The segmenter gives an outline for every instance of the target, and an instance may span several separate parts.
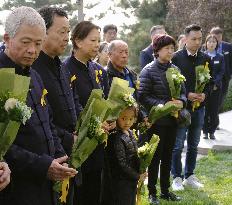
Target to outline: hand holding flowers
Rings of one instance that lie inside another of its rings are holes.
[[[191,102],[192,100],[192,111],[193,111],[201,105],[199,104],[205,100],[205,95],[203,92],[206,85],[210,80],[211,76],[210,75],[210,71],[208,66],[209,64],[207,61],[204,67],[204,65],[200,65],[195,67],[196,78],[195,89],[195,93],[189,93],[188,98]]]

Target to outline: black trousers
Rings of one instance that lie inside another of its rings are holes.
[[[138,181],[134,181],[123,179],[113,179],[111,178],[110,180],[104,188],[106,189],[104,191],[102,205],[135,205],[136,203],[137,182]]]
[[[77,195],[78,201],[76,205],[100,205],[101,186],[101,178],[102,170],[98,170],[100,171],[87,172],[89,173],[82,172],[82,185],[79,187],[77,187]]]
[[[219,114],[218,116],[219,110],[220,102],[222,91],[219,87],[217,90],[213,90],[209,97],[205,106],[205,116],[204,121],[203,132],[206,133],[214,134],[218,125],[219,125]]]
[[[151,163],[148,169],[148,185],[149,195],[153,195],[155,196],[157,195],[157,191],[156,186],[158,177],[159,169],[160,167],[160,183],[161,193],[166,193],[169,191],[170,183],[170,173],[171,167],[172,151],[175,143],[177,126],[176,125],[172,125],[164,126],[154,124],[148,131],[148,136],[152,137],[152,134],[156,134],[160,137],[160,141],[158,146]]]

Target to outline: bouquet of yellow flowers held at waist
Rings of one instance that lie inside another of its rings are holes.
[[[204,65],[200,65],[195,67],[196,80],[195,87],[195,93],[203,93],[204,89],[206,85],[210,80],[211,76],[210,75],[209,64],[207,61],[204,67]],[[200,102],[198,101],[193,101],[192,104],[192,111],[193,111],[199,107],[200,106]]]
[[[30,79],[31,78],[15,74],[15,68],[5,68],[0,70],[0,161],[3,160],[3,157],[15,139],[21,123],[25,125],[26,121],[31,117],[32,111],[25,103],[28,91],[29,89]]]
[[[172,100],[176,100],[180,98],[181,92],[181,88],[184,82],[185,81],[186,81],[185,77],[183,76],[177,68],[171,67],[172,68],[168,68],[168,70],[166,72],[166,77],[169,87],[170,92],[171,94]],[[174,111],[176,112],[173,112],[173,116],[177,118],[178,116],[178,111]]]
[[[140,173],[145,173],[146,171],[146,170],[151,163],[153,157],[158,145],[159,141],[159,136],[158,136],[154,134],[150,140],[149,143],[147,141],[143,146],[138,148],[138,155],[140,162]],[[144,178],[143,178],[139,180],[137,188],[137,203],[135,204],[140,205],[141,203],[141,194],[142,188],[144,184]]]

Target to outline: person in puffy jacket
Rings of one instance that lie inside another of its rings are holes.
[[[153,41],[154,55],[155,53],[156,58],[152,63],[143,68],[140,75],[140,87],[138,91],[140,103],[145,107],[148,112],[151,110],[152,106],[156,106],[160,104],[164,105],[168,102],[181,106],[185,106],[186,102],[185,90],[184,85],[182,85],[181,94],[179,99],[172,100],[168,84],[166,77],[166,72],[169,67],[176,67],[170,63],[170,61],[174,53],[175,45],[175,41],[171,36],[167,35],[161,35],[156,37]],[[147,133],[150,138],[153,134],[157,134],[160,138],[160,141],[151,163],[148,169],[148,181],[149,199],[151,204],[159,204],[159,200],[157,198],[157,191],[156,187],[159,169],[160,166],[160,175],[161,197],[163,199],[174,201],[180,200],[180,197],[177,196],[169,191],[170,183],[170,175],[171,165],[172,151],[175,143],[177,126],[176,118],[170,115],[168,115],[156,121],[148,131]]]

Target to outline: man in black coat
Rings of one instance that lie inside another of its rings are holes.
[[[75,81],[75,76],[72,77],[68,70],[62,67],[61,66],[61,62],[58,56],[64,53],[66,47],[68,43],[69,35],[70,28],[68,18],[66,12],[61,9],[57,8],[47,7],[42,8],[38,11],[44,19],[46,24],[47,35],[43,44],[42,49],[39,56],[33,64],[32,67],[34,69],[39,73],[48,92],[48,101],[53,113],[53,120],[57,130],[58,135],[61,139],[61,142],[67,154],[70,155],[73,143],[75,138],[77,137],[75,133],[75,127],[78,116],[82,108],[79,103],[78,96],[73,97],[74,93],[72,87],[73,81]]]
[[[219,27],[213,27],[210,32],[210,34],[214,34],[218,41],[218,45],[217,52],[223,55],[224,56],[225,66],[225,72],[223,76],[222,85],[222,93],[220,99],[220,108],[222,108],[226,96],[228,91],[229,83],[231,79],[232,75],[232,44],[224,41],[222,40],[223,36],[223,30]]]
[[[188,101],[187,108],[191,114],[191,125],[188,127],[182,127],[177,130],[176,143],[173,150],[172,163],[172,172],[174,179],[172,187],[175,191],[184,189],[182,182],[186,186],[194,188],[200,188],[204,185],[200,183],[194,174],[194,170],[196,165],[197,149],[200,140],[201,130],[203,126],[204,120],[204,104],[205,98],[209,95],[210,89],[209,83],[204,89],[203,93],[196,93],[195,88],[196,78],[195,67],[199,65],[206,65],[208,62],[211,71],[211,61],[209,56],[201,51],[200,50],[201,45],[202,41],[202,31],[200,26],[196,25],[190,25],[185,28],[186,45],[183,49],[176,52],[172,60],[173,64],[177,66],[181,71],[181,73],[185,76],[186,80],[185,84],[186,88],[186,94]],[[184,174],[184,181],[182,181],[182,173],[181,154],[184,146],[184,142],[187,137],[187,145],[186,162]],[[199,107],[194,111],[192,111],[192,104],[195,100],[201,103]]]
[[[56,128],[58,137],[61,139],[61,144],[63,145],[64,149],[68,156],[70,156],[72,149],[73,144],[77,137],[75,130],[76,122],[82,107],[79,103],[79,99],[77,95],[73,90],[73,84],[76,77],[71,75],[67,69],[61,66],[61,62],[58,56],[64,53],[65,49],[67,46],[69,38],[69,34],[70,28],[67,13],[63,10],[59,8],[49,7],[44,7],[38,11],[45,21],[47,31],[47,35],[43,43],[42,50],[39,56],[33,64],[32,67],[34,69],[39,73],[48,92],[48,101],[53,113],[53,118],[54,124]],[[72,179],[70,184],[74,182],[81,182],[81,176],[79,173],[76,180]],[[69,202],[73,201],[73,197],[72,193],[68,198]],[[70,186],[69,194],[73,190],[74,186]]]
[[[16,74],[27,76],[31,78],[30,87],[28,94],[26,103],[33,111],[31,118],[25,124],[20,126],[18,133],[14,142],[4,157],[12,172],[12,178],[9,188],[0,193],[5,199],[1,204],[12,205],[56,205],[57,203],[53,191],[53,181],[62,180],[68,177],[72,177],[76,174],[76,170],[69,168],[64,164],[67,158],[59,139],[52,121],[52,114],[45,95],[46,91],[41,79],[37,72],[29,68],[38,56],[45,36],[46,30],[44,21],[38,13],[34,9],[27,7],[19,7],[12,12],[8,17],[6,21],[4,39],[6,46],[5,51],[0,53],[0,68],[15,68]]]
[[[151,44],[140,52],[140,66],[141,70],[148,64],[152,62],[154,60],[153,51],[152,42]],[[153,39],[155,35],[159,34],[163,35],[161,34],[166,34],[166,32],[164,26],[160,25],[156,25],[151,28],[150,33],[151,40]]]

